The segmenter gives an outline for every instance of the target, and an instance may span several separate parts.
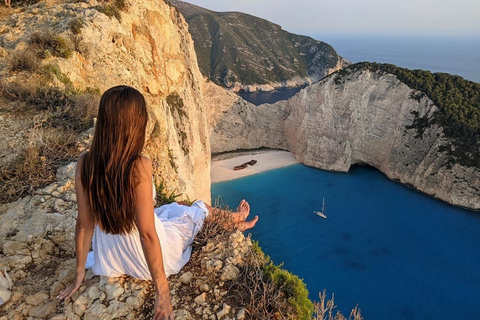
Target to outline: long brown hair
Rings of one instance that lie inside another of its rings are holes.
[[[92,144],[89,152],[85,154],[81,175],[82,183],[89,197],[90,207],[96,222],[104,232],[114,234],[125,234],[131,232],[136,222],[134,210],[135,195],[134,191],[136,179],[134,162],[139,159],[145,142],[145,132],[148,119],[148,114],[145,100],[142,94],[135,89],[127,86],[116,86],[106,91],[101,98]]]

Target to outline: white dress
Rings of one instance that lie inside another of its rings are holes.
[[[191,207],[174,203],[162,206],[154,209],[156,230],[160,241],[165,272],[167,277],[172,274],[176,274],[189,260],[191,253],[191,245],[197,233],[201,230],[203,223],[209,212],[203,201],[195,201]],[[139,279],[151,280],[151,276],[142,247],[137,229],[126,235],[105,234],[96,224],[92,241],[93,252],[88,253],[86,268],[92,268],[93,274],[114,277],[126,274]]]

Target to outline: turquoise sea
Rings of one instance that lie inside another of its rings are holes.
[[[326,289],[328,294],[335,293],[335,303],[346,316],[358,302],[365,320],[404,319],[480,319],[480,213],[461,209],[434,199],[386,178],[383,174],[370,167],[353,167],[349,173],[333,173],[297,164],[230,181],[212,184],[212,198],[220,197],[231,207],[235,207],[243,197],[250,202],[252,216],[259,215],[260,219],[255,228],[251,230],[252,236],[276,263],[284,262],[284,267],[304,279],[310,292],[310,299],[317,299],[319,290]],[[325,197],[327,220],[316,216],[312,211],[321,209]]]

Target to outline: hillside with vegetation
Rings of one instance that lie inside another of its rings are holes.
[[[434,73],[423,70],[412,70],[395,66],[391,64],[384,64],[364,62],[351,65],[339,71],[336,79],[337,83],[344,81],[348,75],[359,70],[369,70],[373,72],[394,74],[399,80],[418,92],[412,93],[411,98],[419,100],[426,95],[439,109],[432,118],[419,117],[417,112],[412,128],[417,129],[419,139],[427,127],[436,124],[440,125],[446,138],[451,139],[451,143],[441,147],[439,151],[446,151],[449,157],[448,161],[449,165],[458,164],[463,166],[480,168],[480,84],[462,78],[462,77],[445,73]]]
[[[193,38],[199,66],[202,74],[219,85],[236,90],[272,89],[277,86],[295,86],[315,82],[346,64],[345,60],[338,55],[332,46],[324,42],[315,40],[309,37],[293,34],[284,30],[278,25],[263,19],[239,12],[215,12],[187,3],[175,0],[171,2],[181,11],[189,25],[189,30]]]

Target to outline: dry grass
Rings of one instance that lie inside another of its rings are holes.
[[[240,268],[240,274],[236,281],[230,283],[228,290],[228,294],[227,298],[238,306],[247,308],[247,319],[289,319],[294,313],[294,309],[289,304],[281,287],[276,286],[273,282],[267,281],[265,278],[264,267],[267,262],[264,255],[260,254],[252,249],[249,255],[249,261],[244,267]]]
[[[26,112],[35,114],[26,147],[20,145],[19,148],[24,147],[19,156],[13,161],[0,169],[0,203],[6,203],[17,200],[54,181],[57,168],[75,159],[78,154],[76,143],[82,132],[90,127],[98,104],[98,96],[91,93],[81,93],[77,94],[53,87],[37,88],[16,84],[3,85],[0,87],[0,95],[7,100],[14,101],[18,107],[14,112],[24,113]]]
[[[74,47],[70,39],[62,37],[62,36],[54,32],[50,31],[45,31],[43,32],[34,32],[31,36],[29,49],[35,51],[40,58],[46,58],[49,54],[53,56],[65,58],[69,58],[73,55]]]
[[[196,237],[193,244],[193,250],[204,247],[210,238],[211,239],[229,235],[237,229],[237,224],[231,219],[231,213],[228,208],[224,206],[220,207],[217,199],[217,202],[212,209],[213,209],[207,218],[205,219],[204,224],[201,230]]]
[[[15,160],[7,166],[0,169],[0,203],[6,203],[14,201],[31,193],[38,188],[43,187],[52,182],[55,178],[57,169],[62,165],[74,159],[77,154],[75,141],[76,137],[74,133],[66,130],[61,131],[53,128],[43,128],[48,119],[48,114],[45,112],[34,117],[34,123],[30,135],[29,144]]]
[[[37,54],[30,50],[25,50],[12,57],[10,63],[10,71],[25,71],[36,72],[38,69],[40,64],[40,60],[37,55]]]
[[[334,294],[332,294],[332,298],[328,300],[326,298],[326,290],[323,290],[323,292],[319,293],[319,297],[320,301],[314,303],[315,315],[314,320],[345,320],[347,319],[338,309],[335,314],[334,310],[338,307],[334,304]],[[351,312],[349,316],[348,320],[363,320],[363,317],[361,315],[361,311],[357,305]]]

